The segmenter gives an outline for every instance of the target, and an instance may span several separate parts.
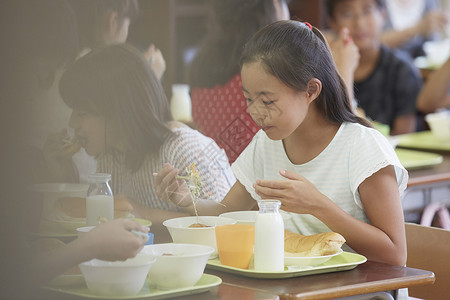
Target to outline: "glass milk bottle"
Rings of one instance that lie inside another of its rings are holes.
[[[258,200],[259,212],[255,224],[255,235],[254,258],[254,266],[255,270],[260,271],[278,272],[284,270],[284,225],[282,217],[279,211],[281,204],[281,202],[277,200]]]
[[[170,108],[173,118],[178,121],[192,121],[191,105],[191,101],[189,93],[189,85],[185,84],[172,84],[172,97],[170,103]]]
[[[108,183],[111,178],[111,174],[101,173],[95,173],[88,176],[91,182],[87,193],[86,204],[86,224],[89,226],[94,226],[99,224],[100,218],[104,218],[108,220],[114,220],[114,200],[112,191]]]

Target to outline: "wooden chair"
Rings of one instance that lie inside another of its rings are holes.
[[[427,270],[434,272],[436,277],[434,285],[421,286],[409,288],[409,296],[419,298],[430,300],[441,299],[450,299],[450,231],[448,230],[409,223],[405,223],[407,246],[407,266],[409,267]]]

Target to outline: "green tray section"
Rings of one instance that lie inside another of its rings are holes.
[[[421,132],[413,133],[409,134],[399,135],[399,141],[398,146],[401,147],[429,150],[446,151],[450,151],[450,141],[442,141],[438,139],[429,131],[425,131]]]
[[[92,293],[87,287],[83,275],[71,275],[64,277],[64,275],[54,280],[53,283],[43,287],[45,289],[67,294],[74,295],[82,297],[100,299],[139,299],[143,298],[148,299],[162,299],[205,292],[212,287],[219,285],[222,281],[220,277],[208,274],[203,274],[199,281],[195,285],[191,287],[168,290],[160,290],[149,287],[149,282],[145,283],[143,288],[137,295],[129,297],[122,297],[100,296]],[[67,279],[65,283],[65,278]]]
[[[313,267],[303,267],[287,268],[283,271],[277,272],[273,272],[255,271],[253,265],[253,260],[250,264],[249,269],[243,269],[222,265],[218,258],[209,260],[206,267],[210,269],[214,269],[243,276],[257,278],[286,278],[297,277],[315,274],[327,273],[340,271],[353,269],[358,265],[367,261],[366,257],[358,254],[344,251],[343,253],[332,258],[323,264]]]
[[[443,159],[441,155],[433,153],[424,152],[397,148],[395,151],[402,165],[408,170],[428,167],[442,163]]]

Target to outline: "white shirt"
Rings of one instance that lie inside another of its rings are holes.
[[[374,129],[368,128],[356,123],[343,123],[331,142],[320,154],[310,161],[300,165],[296,165],[291,162],[286,154],[282,141],[269,139],[264,131],[260,130],[254,137],[252,141],[231,167],[236,177],[245,187],[254,199],[259,199],[252,186],[257,179],[274,180],[286,179],[279,174],[279,170],[284,169],[298,173],[315,185],[318,190],[334,202],[347,213],[364,222],[370,223],[363,208],[358,190],[359,185],[367,178],[381,169],[389,165],[394,165],[400,196],[406,188],[408,177],[408,173],[401,164],[394,150],[386,138],[380,133]],[[316,218],[308,214],[302,214],[290,213],[292,217],[291,222],[286,224],[286,229],[306,235],[331,231],[326,225]]]

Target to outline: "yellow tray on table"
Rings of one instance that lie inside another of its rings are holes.
[[[284,271],[274,272],[260,271],[256,271],[253,266],[253,258],[248,269],[242,269],[224,265],[221,264],[219,258],[211,259],[207,262],[206,268],[215,269],[221,271],[254,278],[289,278],[317,274],[334,272],[348,270],[355,268],[358,265],[367,261],[366,257],[359,254],[343,251],[341,254],[333,257],[329,260],[321,265],[306,267],[291,268],[285,267]]]
[[[398,135],[399,139],[398,146],[401,147],[418,149],[423,150],[430,150],[447,152],[448,150],[450,153],[450,140],[446,141],[440,140],[433,135],[431,131],[422,131],[424,132],[410,133],[411,134]]]

